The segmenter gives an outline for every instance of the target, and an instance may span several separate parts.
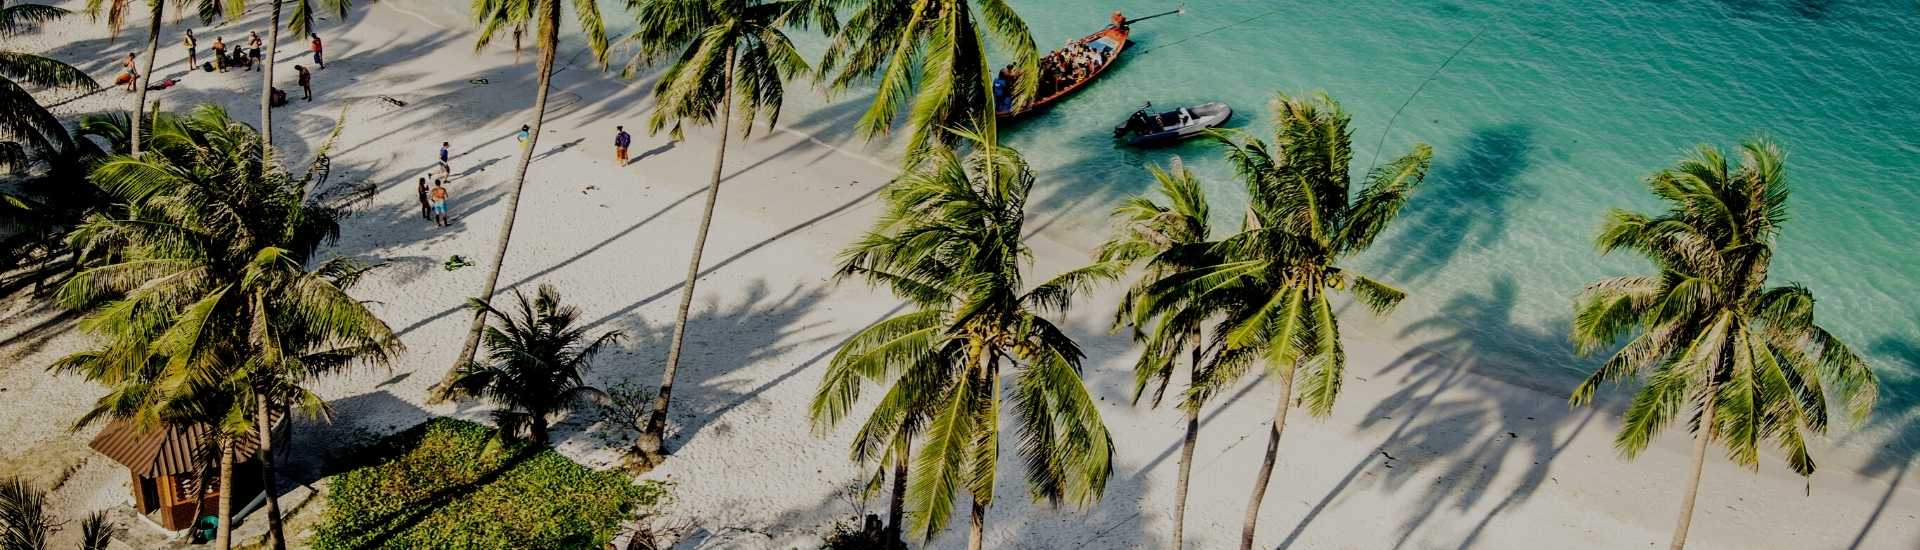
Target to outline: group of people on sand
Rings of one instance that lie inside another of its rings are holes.
[[[205,63],[198,60],[198,41],[191,29],[186,29],[180,45],[185,49],[189,67],[197,68],[205,72],[226,72],[231,68],[249,71],[264,70],[266,61],[264,55],[264,41],[256,31],[250,31],[245,47],[229,47],[223,37],[216,37],[209,48],[211,56]],[[136,91],[141,76],[134,52],[129,52],[123,60],[124,72],[116,79],[117,83],[123,84],[128,92]],[[304,65],[295,65],[295,79],[303,94],[303,100],[312,101],[313,72]],[[318,34],[309,34],[308,48],[316,67],[324,69],[323,44]],[[277,106],[287,104],[287,95],[276,86],[270,91],[270,105]],[[177,80],[169,78],[150,84],[150,89],[165,89],[177,84]]]
[[[432,174],[417,179],[417,196],[421,218],[432,221],[437,228],[450,226],[447,203],[450,194],[447,187],[453,177],[450,164],[452,156],[450,142],[442,142],[437,154],[437,160]],[[629,162],[629,149],[633,137],[621,126],[616,126],[613,140],[615,160],[618,166],[626,166]],[[523,125],[513,135],[522,150],[533,143],[530,125]]]

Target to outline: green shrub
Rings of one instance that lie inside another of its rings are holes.
[[[313,541],[316,548],[437,548],[456,549],[543,548],[600,548],[614,536],[620,521],[659,501],[666,493],[659,484],[635,484],[620,472],[597,472],[572,462],[549,448],[499,443],[487,426],[438,417],[380,441],[354,455],[365,461],[332,478],[327,491],[327,509]]]

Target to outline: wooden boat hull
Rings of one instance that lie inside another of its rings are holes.
[[[1128,28],[1110,26],[1076,41],[1075,44],[1087,44],[1092,47],[1106,47],[1108,51],[1102,64],[1094,69],[1083,79],[1059,90],[1048,96],[1036,98],[1026,105],[996,112],[996,117],[1002,119],[1012,119],[1041,110],[1071,95],[1095,80],[1109,68],[1115,64],[1128,44],[1130,32]]]

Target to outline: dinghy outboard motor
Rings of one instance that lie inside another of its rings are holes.
[[[1123,137],[1129,133],[1146,133],[1152,126],[1151,121],[1153,117],[1146,112],[1151,108],[1151,102],[1146,102],[1139,108],[1121,125],[1115,128],[1113,137],[1117,139]]]

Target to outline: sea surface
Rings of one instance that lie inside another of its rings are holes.
[[[1213,145],[1200,142],[1155,151],[1115,147],[1109,130],[1145,101],[1161,107],[1224,100],[1238,112],[1232,125],[1257,135],[1269,133],[1266,103],[1276,93],[1328,93],[1351,115],[1356,174],[1426,143],[1435,149],[1431,174],[1390,233],[1351,266],[1409,290],[1409,299],[1385,321],[1348,311],[1349,346],[1424,343],[1475,358],[1476,371],[1553,393],[1569,390],[1598,360],[1574,358],[1567,337],[1572,298],[1587,281],[1650,269],[1634,257],[1598,257],[1592,241],[1606,208],[1656,209],[1642,179],[1703,143],[1734,151],[1743,140],[1766,136],[1789,150],[1791,220],[1778,244],[1771,281],[1807,284],[1818,297],[1817,320],[1872,360],[1885,381],[1878,415],[1865,429],[1837,434],[1841,444],[1874,449],[1877,464],[1906,463],[1920,448],[1920,93],[1920,4],[1910,0],[1544,0],[1528,2],[1193,0],[1184,13],[1135,24],[1134,44],[1103,78],[1044,114],[1001,128],[1004,139],[1024,152],[1041,177],[1034,219],[1071,243],[1093,245],[1107,234],[1105,214],[1120,198],[1150,189],[1144,166],[1180,157],[1207,182],[1221,231],[1238,227],[1232,214],[1246,198]],[[1135,17],[1175,8],[1163,0],[1010,0],[1044,48],[1097,30],[1115,8]],[[788,126],[824,135],[844,133],[864,100],[858,90],[830,101],[799,86],[789,95]],[[614,35],[632,23],[618,2],[601,2]],[[466,3],[431,0],[433,7],[457,15]],[[816,52],[823,41],[806,37],[802,44]]]

